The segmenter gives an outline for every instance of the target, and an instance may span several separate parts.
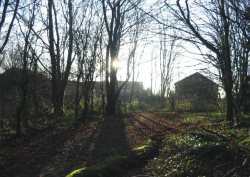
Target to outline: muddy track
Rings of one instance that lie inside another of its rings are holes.
[[[177,119],[179,117],[168,115],[161,115],[146,113],[127,116],[115,116],[106,118],[104,121],[94,122],[84,125],[80,125],[74,128],[61,132],[50,131],[44,132],[40,132],[29,137],[14,139],[1,143],[0,152],[0,176],[3,177],[11,176],[26,177],[39,177],[52,176],[59,177],[64,176],[73,170],[84,166],[88,166],[101,161],[106,158],[112,155],[126,155],[130,153],[133,148],[143,145],[152,134],[165,134],[169,132],[173,132],[178,131],[179,127]]]

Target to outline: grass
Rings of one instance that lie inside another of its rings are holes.
[[[17,134],[15,130],[10,130],[8,131],[0,132],[0,141],[2,139],[6,139],[11,138],[16,136]]]
[[[246,177],[250,175],[250,165],[246,161],[250,153],[249,147],[250,143],[250,138],[248,134],[248,128],[233,128],[223,121],[223,115],[214,113],[210,114],[184,114],[182,119],[179,121],[184,130],[180,132],[166,135],[164,141],[165,144],[160,153],[159,157],[152,160],[148,166],[149,168],[153,169],[152,176],[180,177],[184,177],[191,176],[189,177],[206,176],[235,176]]]

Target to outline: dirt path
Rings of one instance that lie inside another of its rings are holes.
[[[11,176],[26,177],[38,177],[52,176],[59,177],[64,176],[73,170],[84,166],[88,166],[98,162],[112,155],[126,155],[134,148],[143,145],[150,135],[155,134],[164,134],[170,131],[177,131],[178,129],[177,116],[165,115],[165,116],[154,114],[144,113],[146,114],[137,114],[132,116],[118,117],[108,117],[104,122],[93,122],[86,125],[83,124],[69,130],[61,132],[49,131],[17,139],[13,139],[2,143],[0,149],[0,176],[3,177]]]

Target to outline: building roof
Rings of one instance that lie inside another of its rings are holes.
[[[213,84],[217,85],[215,82],[209,79],[205,76],[198,72],[194,73],[177,82],[174,84],[176,85],[182,82],[190,79],[194,77],[199,77],[205,79],[203,80],[207,80],[207,81],[212,83]]]
[[[0,74],[0,84],[11,85],[20,85],[22,81],[22,78],[23,70],[20,68],[13,67],[6,70],[6,71]],[[37,72],[36,77],[38,83],[39,81],[39,84],[49,84],[50,86],[50,79],[46,77],[43,73],[39,72]],[[34,80],[35,76],[35,72],[28,69],[27,72],[27,74],[29,78],[29,80]]]

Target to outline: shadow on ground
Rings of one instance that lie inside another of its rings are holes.
[[[117,116],[111,116],[104,119],[87,123],[79,123],[69,129],[62,131],[58,131],[48,130],[50,131],[37,132],[25,137],[13,139],[0,144],[0,176],[3,177],[16,177],[14,176],[23,177],[31,176],[46,177],[53,177],[64,176],[74,170],[83,167],[92,165],[101,161],[110,156],[117,155],[126,155],[130,154],[133,148],[144,145],[152,133],[153,134],[162,134],[171,131],[175,131],[174,122],[167,119],[156,116],[152,114]]]
[[[128,153],[130,150],[127,143],[123,118],[113,117],[107,117],[104,121],[92,122],[87,125],[79,124],[68,130],[59,132],[53,131],[41,132],[24,137],[10,140],[1,143],[0,156],[0,177],[18,176],[20,177],[35,176],[64,176],[71,171],[78,168],[91,165],[94,163],[98,162],[111,155]]]

